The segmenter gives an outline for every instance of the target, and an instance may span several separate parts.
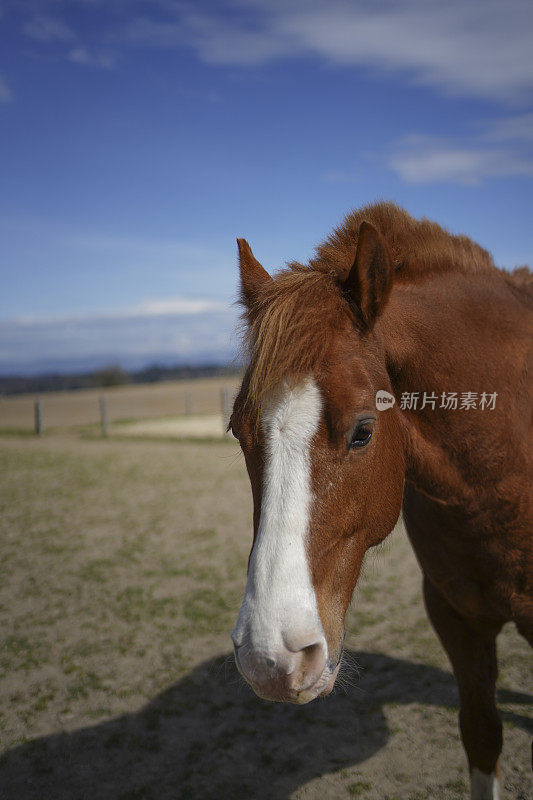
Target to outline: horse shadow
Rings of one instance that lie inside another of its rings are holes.
[[[348,652],[348,660],[357,664],[358,677],[329,697],[306,706],[281,705],[259,700],[241,680],[230,657],[210,659],[138,711],[77,731],[46,736],[14,748],[0,760],[0,797],[4,800],[151,800],[212,800],[216,798],[273,798],[285,800],[299,787],[324,774],[356,765],[370,757],[387,743],[390,734],[383,708],[387,704],[423,703],[432,706],[457,707],[457,692],[452,675],[437,668],[373,653]],[[519,704],[533,701],[529,695],[500,690],[500,700]],[[527,717],[510,713],[502,715],[517,725],[527,726]]]

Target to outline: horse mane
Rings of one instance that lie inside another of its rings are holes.
[[[491,271],[496,270],[491,254],[464,235],[454,235],[438,224],[425,218],[418,220],[394,203],[382,201],[365,206],[347,215],[341,226],[335,229],[325,242],[316,247],[316,256],[308,262],[312,269],[327,270],[333,269],[342,278],[346,277],[354,259],[360,225],[364,221],[371,223],[381,234],[387,243],[395,271],[395,282],[421,279],[427,275],[445,271],[470,272]]]
[[[528,265],[523,265],[516,267],[511,273],[504,273],[513,286],[532,295],[533,295],[533,273]]]
[[[364,221],[371,223],[385,239],[394,265],[396,283],[418,282],[443,272],[496,274],[521,291],[533,284],[533,276],[528,267],[522,267],[512,273],[497,269],[490,253],[463,235],[453,235],[436,223],[424,218],[417,220],[393,202],[377,202],[350,213],[339,227],[318,247],[308,266],[292,261],[261,289],[252,305],[244,304],[244,343],[249,362],[247,400],[256,411],[260,410],[267,394],[289,376],[295,379],[316,369],[324,360],[331,333],[346,327],[348,307],[340,289],[354,261],[360,225]]]

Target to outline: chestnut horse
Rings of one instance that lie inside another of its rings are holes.
[[[454,236],[428,220],[416,220],[394,204],[378,203],[351,214],[318,250],[307,267],[295,262],[272,278],[255,259],[245,239],[238,240],[249,363],[229,424],[244,453],[254,499],[254,536],[243,603],[232,635],[238,669],[260,697],[302,704],[332,691],[342,657],[344,618],[367,550],[383,541],[394,526],[402,508],[407,531],[423,571],[423,589],[428,615],[451,661],[459,689],[461,733],[470,768],[472,798],[498,798],[498,762],[502,744],[502,727],[495,704],[496,636],[505,622],[514,621],[519,631],[533,644],[532,563],[531,543],[532,305],[527,267],[510,274],[496,268],[489,253],[464,236]]]

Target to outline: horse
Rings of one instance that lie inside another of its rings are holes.
[[[302,704],[332,692],[343,654],[344,620],[366,551],[380,544],[394,527],[402,510],[405,526],[423,574],[423,594],[428,616],[451,662],[460,695],[459,726],[470,772],[471,798],[492,800],[500,796],[499,764],[503,729],[494,699],[497,674],[496,637],[505,622],[513,621],[521,634],[533,645],[533,562],[530,531],[532,516],[532,276],[527,266],[510,273],[496,267],[490,253],[463,235],[453,235],[433,221],[415,219],[394,203],[378,202],[352,212],[317,249],[307,265],[293,262],[272,277],[255,258],[246,239],[237,239],[247,367],[228,425],[243,450],[253,496],[253,539],[243,600],[232,637],[237,668],[260,698]]]

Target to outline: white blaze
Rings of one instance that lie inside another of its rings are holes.
[[[261,423],[265,439],[265,457],[261,511],[258,531],[251,557],[246,590],[234,635],[265,655],[281,645],[291,650],[301,649],[316,640],[317,633],[322,631],[306,553],[306,542],[312,498],[310,455],[311,442],[319,424],[322,402],[318,387],[312,379],[307,379],[291,388],[286,387],[266,404]]]

